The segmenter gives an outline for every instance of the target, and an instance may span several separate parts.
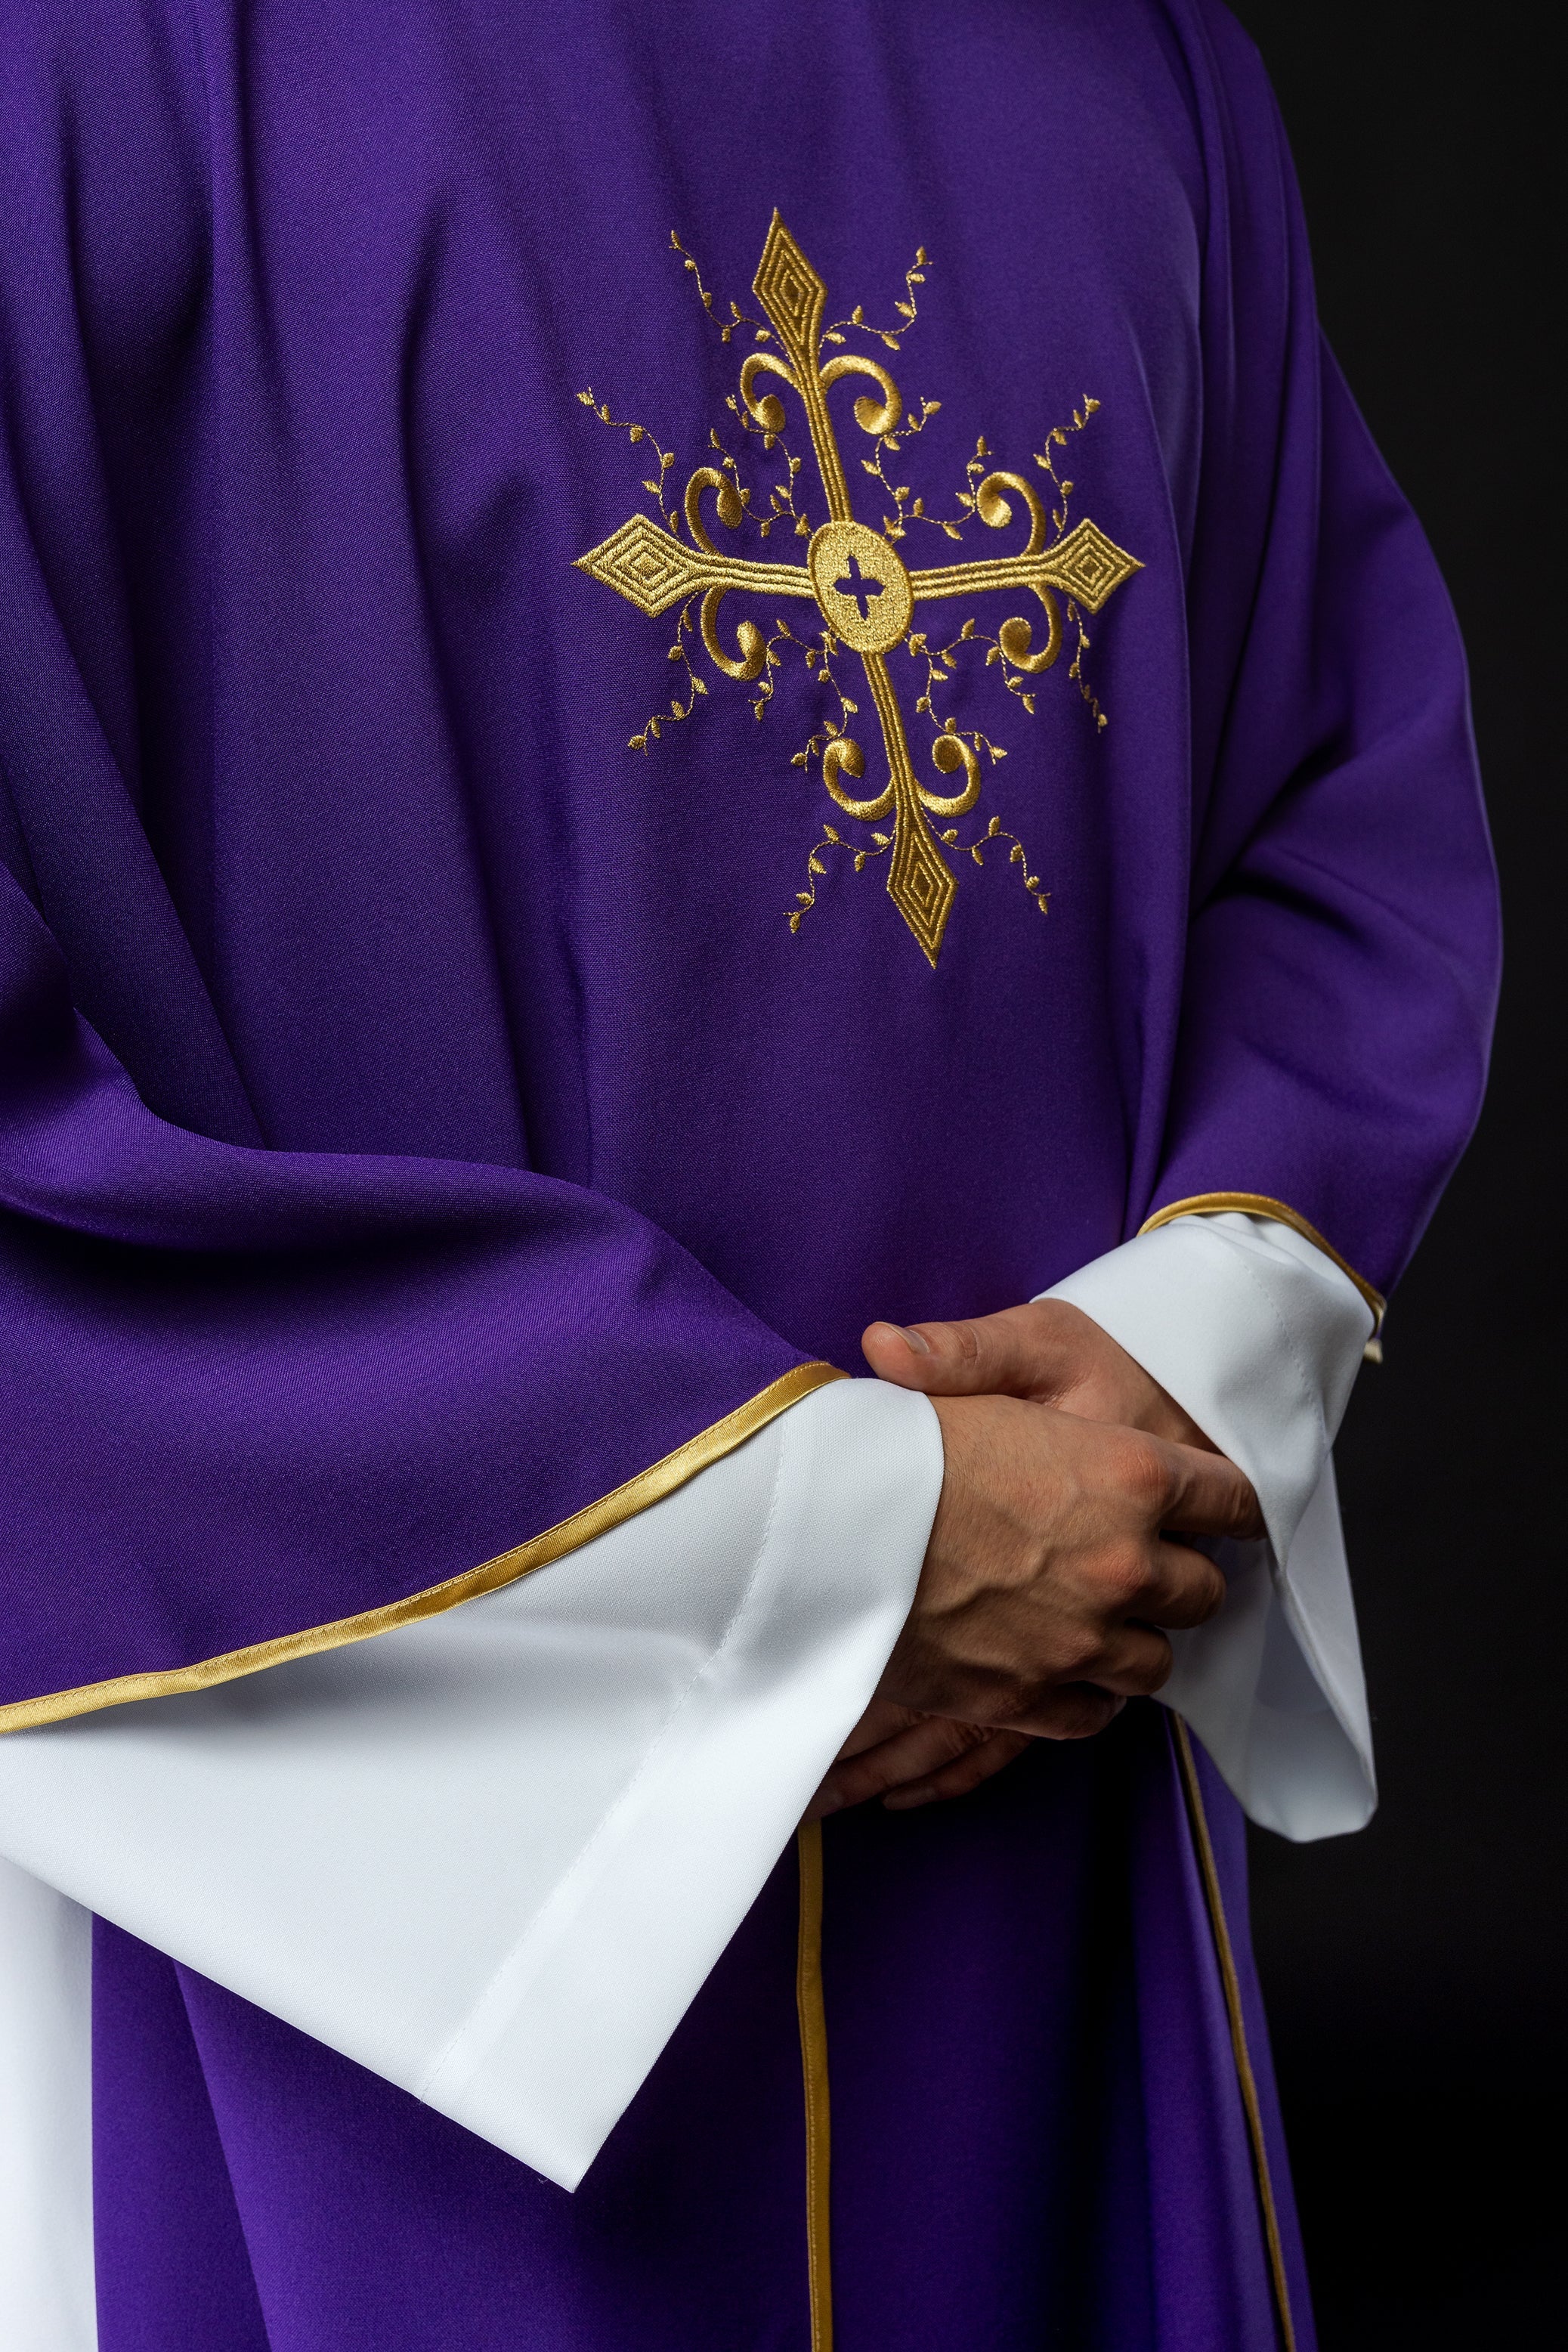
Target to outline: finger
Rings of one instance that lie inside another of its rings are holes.
[[[929,1322],[908,1327],[875,1321],[862,1333],[862,1351],[878,1377],[895,1384],[939,1395],[1032,1394],[1039,1380],[1039,1349],[1029,1307],[1017,1307],[963,1322]]]
[[[1254,1538],[1265,1532],[1255,1490],[1243,1473],[1223,1454],[1202,1452],[1187,1445],[1155,1440],[1162,1454],[1169,1483],[1168,1493],[1157,1514],[1160,1528],[1173,1531],[1239,1538]]]
[[[834,1762],[841,1762],[889,1739],[925,1719],[920,1711],[894,1701],[874,1696],[841,1748]]]
[[[882,1801],[886,1811],[913,1810],[933,1802],[948,1801],[967,1794],[995,1775],[1033,1744],[1026,1735],[1005,1732],[992,1734],[926,1780],[912,1781],[889,1792]]]
[[[1087,1671],[1087,1677],[1096,1687],[1123,1698],[1152,1696],[1167,1681],[1175,1662],[1169,1640],[1151,1625],[1130,1623],[1116,1627],[1104,1644],[1103,1654]]]
[[[1039,1699],[1025,1717],[1000,1728],[1027,1733],[1030,1737],[1063,1740],[1075,1740],[1092,1737],[1106,1728],[1125,1706],[1124,1698],[1085,1681],[1056,1685]]]
[[[1152,1549],[1147,1589],[1134,1601],[1130,1613],[1139,1620],[1170,1630],[1190,1629],[1207,1622],[1224,1603],[1228,1589],[1224,1575],[1209,1558],[1188,1546],[1160,1540]]]
[[[913,1722],[909,1728],[852,1758],[837,1762],[825,1778],[816,1803],[825,1813],[878,1798],[904,1783],[927,1780],[950,1762],[992,1737],[992,1727],[969,1724],[943,1717],[925,1716]]]

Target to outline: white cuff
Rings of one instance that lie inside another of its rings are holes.
[[[910,1607],[943,1477],[939,1424],[925,1398],[869,1380],[819,1390],[679,1492],[543,1571],[435,1618],[202,1693],[129,1706],[0,1740],[0,1850],[64,1893],[424,2100],[566,2188],[576,2186],[756,1896],[833,1755],[871,1696]]]
[[[1206,1627],[1173,1636],[1176,1667],[1160,1696],[1186,1717],[1252,1819],[1299,1842],[1363,1827],[1375,1805],[1370,1722],[1330,1453],[1374,1320],[1355,1285],[1322,1253],[1281,1222],[1228,1213],[1184,1217],[1106,1255],[1043,1294],[1076,1304],[1142,1364],[1256,1486],[1268,1539],[1217,1548],[1230,1590],[1225,1607]]]

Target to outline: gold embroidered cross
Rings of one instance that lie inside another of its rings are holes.
[[[722,646],[716,631],[723,598],[735,592],[814,601],[832,635],[860,655],[879,720],[890,777],[880,793],[853,798],[840,781],[862,777],[865,755],[849,734],[834,734],[823,755],[823,782],[836,803],[857,821],[894,820],[887,891],[932,966],[936,965],[956,887],[929,819],[961,816],[975,805],[982,785],[977,751],[951,727],[936,736],[931,753],[939,775],[965,778],[957,793],[942,794],[918,781],[885,656],[907,636],[918,604],[1000,592],[1030,591],[1046,611],[1047,643],[1034,650],[1030,622],[1019,615],[1002,621],[997,640],[1008,661],[1027,674],[1052,666],[1063,641],[1057,591],[1095,614],[1140,564],[1086,519],[1047,545],[1047,516],[1033,486],[1019,474],[989,471],[974,494],[974,511],[992,530],[1010,524],[1016,497],[1030,517],[1028,544],[1009,557],[908,570],[889,536],[856,520],[826,395],[845,376],[869,377],[876,389],[854,401],[856,424],[875,439],[894,433],[904,415],[902,395],[887,371],[863,355],[843,352],[821,362],[827,288],[775,212],[753,287],[782,350],[752,350],[740,367],[739,395],[751,422],[772,436],[786,425],[783,403],[765,380],[777,378],[802,402],[830,517],[810,538],[804,565],[749,561],[716,548],[702,518],[704,493],[714,492],[718,520],[734,530],[744,520],[744,501],[731,480],[712,466],[693,472],[683,502],[691,546],[642,512],[576,562],[652,616],[700,593],[702,644],[718,669],[735,679],[757,678],[768,659],[763,635],[750,620],[737,624],[736,654]]]

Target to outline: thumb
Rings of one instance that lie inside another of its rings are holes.
[[[862,1352],[879,1379],[932,1395],[1031,1394],[1039,1377],[1038,1348],[1026,1310],[1016,1308],[960,1322],[926,1322],[907,1328],[883,1321],[871,1323],[862,1335]]]
[[[1256,1492],[1245,1474],[1224,1455],[1169,1442],[1163,1448],[1171,1475],[1171,1495],[1161,1517],[1162,1528],[1173,1532],[1245,1539],[1260,1536],[1266,1531]]]

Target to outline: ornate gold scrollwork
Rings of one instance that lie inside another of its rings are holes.
[[[1030,536],[1022,554],[1024,560],[1037,555],[1046,544],[1047,520],[1044,507],[1033,486],[1023,476],[998,469],[984,478],[976,495],[976,508],[983,523],[993,529],[1006,528],[1012,519],[1012,508],[1003,492],[1010,490],[1025,501],[1030,519]],[[1003,653],[1019,670],[1034,675],[1051,667],[1062,646],[1061,614],[1055,596],[1050,588],[1037,583],[1031,587],[1048,615],[1047,644],[1038,652],[1031,651],[1032,627],[1027,617],[1012,615],[1001,623],[997,635]]]
[[[1051,667],[1064,643],[1060,595],[1092,615],[1140,564],[1087,518],[1067,529],[1067,492],[1049,456],[1058,428],[1037,458],[1062,499],[1050,539],[1046,508],[1030,480],[1006,469],[985,472],[953,520],[930,515],[883,473],[881,451],[861,462],[890,491],[895,509],[878,530],[858,519],[828,401],[832,386],[852,377],[873,387],[853,400],[854,422],[872,440],[894,448],[902,431],[920,431],[940,404],[924,400],[918,418],[907,416],[900,390],[887,369],[858,352],[840,352],[823,362],[822,346],[857,327],[900,349],[895,332],[865,327],[861,312],[826,327],[826,285],[775,212],[753,285],[768,324],[745,319],[733,303],[723,341],[745,324],[778,345],[748,352],[739,367],[739,417],[773,445],[789,422],[781,387],[798,395],[817,462],[828,518],[813,530],[792,488],[800,460],[787,451],[789,487],[774,489],[772,513],[756,518],[763,538],[786,515],[808,543],[805,562],[765,562],[720,551],[703,522],[703,495],[712,490],[718,521],[735,532],[748,513],[732,460],[695,470],[685,489],[685,544],[660,491],[674,456],[658,451],[659,476],[643,485],[659,501],[658,520],[635,515],[577,562],[648,615],[682,605],[680,651],[690,625],[686,605],[700,593],[700,641],[717,670],[729,679],[754,680],[780,657],[769,646],[800,643],[782,619],[771,642],[752,621],[738,622],[734,653],[717,641],[722,600],[730,591],[814,603],[825,627],[805,656],[823,679],[841,648],[861,656],[890,772],[881,793],[857,799],[845,787],[865,774],[862,745],[839,731],[811,741],[829,796],[852,820],[892,820],[872,846],[848,843],[830,825],[819,847],[852,848],[858,872],[871,856],[887,856],[887,891],[931,965],[936,966],[956,885],[931,819],[964,816],[981,797],[981,753],[1004,754],[977,730],[961,735],[951,719],[931,745],[936,775],[963,782],[947,795],[917,780],[887,658],[900,644],[925,659],[932,677],[956,667],[955,646],[977,635],[972,615],[948,647],[933,648],[909,627],[917,607],[953,599],[1032,593],[1047,614],[1048,638],[1036,651],[1030,622],[1019,614],[1003,620],[987,655],[1028,676]],[[956,540],[972,515],[990,532],[1012,524],[1020,500],[1030,524],[1026,547],[1014,553],[909,569],[899,546],[915,519]],[[991,818],[988,832],[956,847],[984,865],[986,845],[1006,843],[1043,913],[1048,901],[1018,839]],[[621,421],[587,389],[577,396],[636,443],[645,428]],[[789,914],[792,930],[815,899],[814,883]],[[672,703],[669,719],[688,717],[702,686],[694,675],[691,704]],[[966,472],[970,484],[990,454],[982,439]],[[661,713],[631,743],[641,750],[667,720]],[[913,320],[916,268],[899,314]],[[1005,679],[1032,712],[1021,676]],[[929,686],[915,707],[935,719]],[[1087,397],[1073,430],[1100,405]],[[761,717],[771,679],[753,706]],[[810,872],[827,870],[813,852]],[[840,694],[846,716],[858,707]]]
[[[766,641],[760,629],[749,620],[740,620],[737,632],[739,657],[726,653],[717,637],[717,619],[727,588],[722,584],[709,589],[703,598],[699,625],[705,648],[722,674],[747,682],[759,675],[766,662]],[[687,483],[684,501],[685,519],[695,543],[706,552],[716,555],[719,552],[709,536],[701,518],[701,501],[704,489],[716,490],[718,519],[730,530],[737,529],[744,519],[745,507],[731,479],[716,467],[696,468]]]
[[[824,393],[840,379],[853,374],[868,376],[875,382],[883,394],[881,404],[863,394],[853,402],[853,415],[862,432],[876,437],[895,431],[903,417],[904,405],[901,393],[888,372],[865,355],[845,354],[834,357],[821,370],[820,382]]]
[[[933,761],[939,772],[952,776],[962,767],[966,777],[965,788],[956,795],[943,797],[920,785],[919,797],[923,805],[935,815],[956,816],[965,814],[977,803],[981,787],[981,772],[977,753],[968,741],[955,732],[938,733],[932,745]]]
[[[1030,515],[1030,536],[1022,554],[1025,558],[1037,554],[1046,542],[1046,517],[1042,504],[1033,486],[1024,478],[1010,471],[994,470],[983,478],[976,494],[976,505],[981,520],[989,529],[1006,528],[1012,519],[1012,509],[1003,493],[1009,489],[1024,500]]]
[[[789,388],[798,392],[800,388],[793,370],[778,354],[754,351],[747,356],[740,370],[739,389],[741,400],[752,419],[767,432],[776,434],[783,430],[787,420],[783,403],[771,392],[758,396],[754,390],[757,374],[763,372],[779,376]]]
[[[758,677],[766,662],[766,641],[761,630],[749,620],[741,619],[737,627],[737,657],[727,655],[716,635],[719,610],[728,590],[719,586],[706,593],[700,611],[700,630],[706,650],[719,670],[736,680],[747,681]]]
[[[823,762],[823,779],[828,792],[844,812],[858,820],[871,822],[889,814],[894,805],[894,789],[892,778],[882,794],[871,799],[854,799],[844,793],[837,780],[841,772],[857,779],[863,774],[864,756],[861,747],[852,739],[842,735],[832,740],[827,747]]]

